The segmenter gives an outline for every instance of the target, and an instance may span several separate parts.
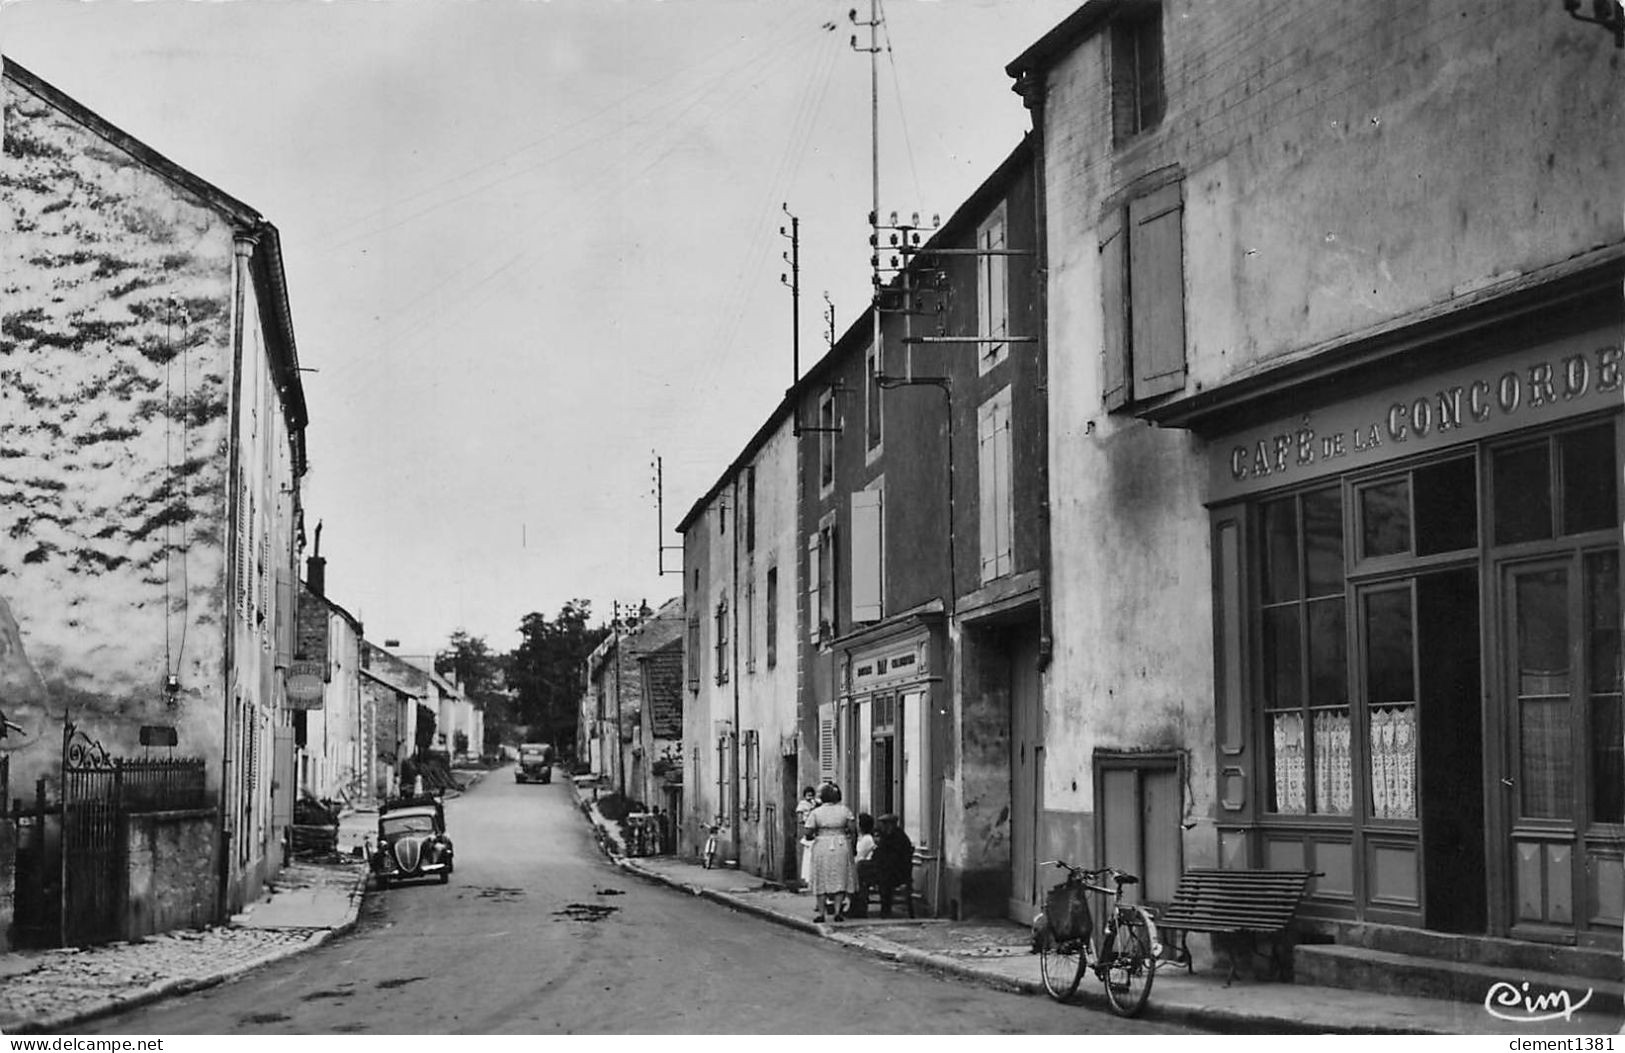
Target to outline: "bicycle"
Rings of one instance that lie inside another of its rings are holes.
[[[1136,876],[1109,866],[1090,871],[1056,859],[1042,863],[1065,868],[1066,878],[1050,890],[1044,908],[1033,920],[1034,942],[1040,957],[1042,980],[1051,998],[1065,1003],[1076,990],[1086,969],[1091,969],[1104,986],[1108,1001],[1116,1014],[1129,1018],[1139,1013],[1150,995],[1161,947],[1154,919],[1142,906],[1122,903],[1123,888],[1139,883]],[[1093,921],[1087,902],[1088,892],[1112,897],[1112,907],[1104,919],[1098,951],[1091,944]],[[1114,883],[1110,889],[1100,882],[1109,879]]]
[[[707,836],[702,854],[703,869],[710,869],[714,867],[719,847],[719,836],[721,825],[720,821],[707,826]]]

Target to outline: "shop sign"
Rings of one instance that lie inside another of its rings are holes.
[[[326,668],[324,661],[296,660],[290,663],[285,674],[285,693],[287,708],[299,710],[322,709]]]
[[[1621,404],[1623,356],[1620,345],[1596,334],[1493,360],[1310,413],[1215,443],[1211,469],[1212,501],[1343,472],[1392,459]]]

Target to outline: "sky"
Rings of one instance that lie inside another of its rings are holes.
[[[0,51],[125,131],[258,211],[279,228],[309,417],[304,497],[309,540],[319,522],[329,598],[362,620],[370,641],[398,640],[400,654],[430,654],[461,629],[501,652],[518,645],[522,617],[586,598],[599,624],[617,602],[658,604],[681,591],[679,543],[674,529],[776,408],[792,381],[792,304],[786,276],[791,213],[799,219],[802,371],[827,349],[826,296],[840,334],[867,306],[872,102],[867,27],[851,23],[846,0],[0,0]],[[1079,0],[892,0],[882,5],[878,75],[881,212],[949,215],[1017,145],[1031,122],[1003,67],[1079,5]],[[663,511],[657,507],[656,458],[663,474]]]

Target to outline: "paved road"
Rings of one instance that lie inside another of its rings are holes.
[[[354,934],[225,985],[99,1021],[75,1033],[150,1034],[505,1033],[1189,1033],[1179,1028],[1118,1018],[1085,1008],[991,989],[886,962],[623,873],[601,856],[565,785],[516,785],[507,772],[497,772],[447,807],[448,830],[457,844],[458,866],[450,884],[398,887],[370,895]]]

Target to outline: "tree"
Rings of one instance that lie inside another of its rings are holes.
[[[589,628],[590,601],[578,598],[567,601],[552,620],[535,611],[523,617],[520,627],[522,642],[512,655],[509,671],[510,683],[517,695],[518,722],[530,726],[530,739],[550,742],[557,748],[575,741],[579,701],[584,688],[582,667],[587,657],[609,633],[606,627]]]
[[[485,754],[495,754],[500,743],[523,737],[514,733],[514,704],[506,673],[513,656],[492,653],[483,637],[472,636],[462,628],[450,634],[447,648],[437,653],[434,664],[436,672],[460,682],[466,697],[476,704],[484,714],[485,733],[481,748]]]

